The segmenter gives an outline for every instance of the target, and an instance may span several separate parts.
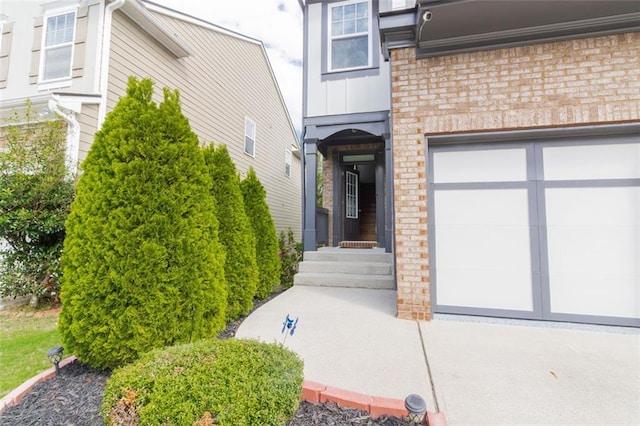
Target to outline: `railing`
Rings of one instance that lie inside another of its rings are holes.
[[[389,12],[393,11],[409,9],[413,9],[418,1],[416,0],[379,0],[379,13]]]
[[[328,209],[320,207],[316,207],[316,243],[319,245],[328,245]]]

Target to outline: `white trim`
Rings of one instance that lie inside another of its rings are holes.
[[[327,11],[327,73],[341,72],[371,68],[372,66],[372,38],[373,34],[372,27],[372,7],[371,0],[350,0],[345,2],[335,3],[329,3]],[[364,32],[351,33],[347,35],[338,36],[334,37],[332,34],[332,12],[335,7],[343,7],[352,4],[359,4],[361,3],[367,3],[367,30],[366,34],[367,38],[367,64],[361,66],[342,68],[334,68],[332,61],[332,41],[346,39],[365,36]]]
[[[291,149],[286,149],[285,152],[285,176],[290,178],[291,176],[292,162],[292,153]]]
[[[45,7],[45,12],[43,18],[43,24],[40,54],[40,59],[38,77],[38,90],[46,90],[54,88],[67,87],[71,85],[71,81],[73,77],[73,60],[75,49],[78,8],[78,3],[76,0],[75,4],[68,2],[53,2],[57,7],[51,8]],[[61,48],[64,47],[71,47],[71,52],[69,57],[68,72],[68,76],[50,79],[46,79],[44,74],[47,55],[46,54],[49,49]],[[73,13],[73,33],[70,41],[56,44],[52,46],[46,46],[47,33],[49,29],[49,19]]]
[[[245,116],[245,123],[243,143],[244,151],[245,154],[255,158],[256,154],[256,140],[257,126],[256,122],[247,116]],[[253,143],[252,152],[247,152],[247,148],[246,139],[249,138]],[[253,130],[252,134],[248,134],[247,130],[247,126],[248,122],[252,124]]]
[[[49,109],[65,120],[68,124],[67,141],[66,146],[67,168],[73,174],[77,173],[79,156],[80,125],[76,118],[76,114],[80,112],[82,104],[78,102],[65,102],[57,95],[52,95],[52,98],[49,100],[48,105]],[[61,108],[63,104],[70,107],[71,112],[63,111]]]

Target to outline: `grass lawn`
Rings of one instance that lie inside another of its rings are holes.
[[[42,317],[0,315],[0,398],[4,397],[12,390],[39,372],[52,367],[45,354],[48,349],[61,344],[61,339],[57,329],[58,314]],[[65,353],[65,357],[69,355]]]

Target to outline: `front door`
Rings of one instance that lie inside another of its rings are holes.
[[[344,224],[344,239],[348,241],[355,241],[359,240],[360,233],[359,218],[360,214],[359,197],[359,174],[357,170],[345,170],[345,187],[344,210],[345,219]]]

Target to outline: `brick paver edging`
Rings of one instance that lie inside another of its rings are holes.
[[[374,419],[384,415],[400,417],[406,417],[408,413],[405,407],[404,400],[383,397],[371,396],[359,393],[325,385],[310,381],[304,380],[303,387],[302,400],[314,403],[334,402],[343,407],[361,409],[367,411]],[[427,424],[431,426],[447,426],[446,418],[443,413],[427,411],[426,416]]]
[[[6,409],[19,403],[30,390],[37,384],[47,380],[55,376],[55,366],[48,369],[27,380],[0,400],[0,414],[2,414]],[[71,356],[60,361],[59,366],[61,368],[70,364],[76,361],[76,356]]]
[[[301,400],[316,403],[333,402],[343,407],[361,409],[367,411],[374,419],[384,415],[400,417],[404,417],[408,414],[403,400],[381,397],[370,396],[305,380],[303,384],[303,390]],[[0,400],[0,414],[2,414],[6,409],[19,403],[30,390],[37,384],[55,377],[55,367],[51,367],[28,380]],[[444,414],[427,411],[427,420],[429,426],[448,426]],[[59,367],[61,368],[75,362],[77,358],[73,355],[60,362]]]

